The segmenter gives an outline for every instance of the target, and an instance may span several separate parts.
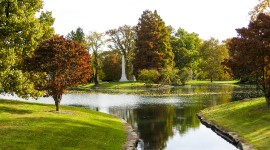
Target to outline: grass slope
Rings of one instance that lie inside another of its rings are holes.
[[[256,149],[262,150],[269,149],[270,145],[270,109],[266,107],[266,103],[264,98],[256,98],[254,99],[248,100],[235,102],[222,105],[215,107],[209,108],[202,111],[203,116],[205,116],[208,120],[212,121],[216,124],[225,128],[226,130],[235,132],[246,140],[246,142],[250,143],[254,145]]]
[[[119,119],[108,115],[89,110],[88,109],[62,106],[60,109],[60,113],[53,112],[55,106],[51,105],[38,104],[34,103],[28,103],[16,101],[0,100],[0,149],[71,149],[84,149],[99,150],[103,149],[110,150],[120,150],[126,139],[124,127]]]
[[[215,81],[211,82],[210,80],[191,80],[186,83],[188,84],[235,84],[239,82],[238,80],[234,80],[224,81]]]

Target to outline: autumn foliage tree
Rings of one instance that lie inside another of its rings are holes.
[[[118,52],[114,51],[106,51],[101,54],[102,68],[102,70],[104,74],[103,81],[119,81],[119,80],[121,77],[121,57]]]
[[[260,13],[255,21],[250,22],[247,28],[235,29],[238,33],[238,37],[232,38],[228,45],[229,45],[230,57],[226,62],[226,65],[232,69],[233,74],[240,75],[242,71],[243,75],[248,74],[256,79],[257,84],[263,92],[265,96],[268,107],[270,107],[270,16],[266,15],[267,14]]]
[[[160,71],[164,68],[171,67],[172,69],[173,65],[173,59],[174,57],[170,43],[170,35],[164,22],[161,18],[157,13],[157,11],[153,12],[149,10],[145,10],[140,18],[136,28],[137,37],[135,40],[135,57],[133,62],[134,68],[134,72],[135,76],[138,76],[139,72],[144,69],[149,69],[147,70],[153,69],[159,71]]]
[[[49,96],[52,96],[55,102],[56,107],[56,111],[59,111],[59,107],[62,96],[66,89],[73,87],[79,84],[86,83],[89,78],[91,74],[91,68],[90,63],[91,59],[89,53],[85,49],[85,48],[78,43],[71,40],[66,40],[64,37],[55,36],[54,37],[39,44],[39,45],[35,51],[33,56],[26,59],[25,62],[25,67],[28,71],[44,73],[43,79],[46,80],[45,84],[36,84],[36,88],[39,90],[45,90]]]

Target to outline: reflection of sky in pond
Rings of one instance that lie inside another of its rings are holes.
[[[212,86],[206,85],[192,86],[187,86],[181,87],[167,91],[162,92],[177,93],[199,93],[198,95],[180,96],[172,95],[174,96],[158,97],[118,94],[65,94],[62,98],[61,105],[65,105],[80,106],[114,115],[124,119],[133,126],[145,143],[145,149],[161,149],[176,150],[180,149],[187,150],[225,150],[236,149],[235,147],[228,143],[209,129],[200,124],[200,123],[196,116],[196,113],[205,108],[229,102],[240,97],[246,96],[250,97],[250,88],[254,91],[254,87],[247,86],[211,85]],[[28,101],[41,103],[54,104],[53,98],[41,98],[38,100],[29,99]],[[17,99],[19,98],[15,96],[0,95],[0,98]],[[222,93],[220,94],[200,94],[202,93]]]
[[[232,145],[227,143],[227,141],[226,141],[220,137],[218,137],[215,133],[211,131],[211,129],[205,127],[205,126],[202,125],[198,128],[193,130],[189,130],[186,134],[182,135],[177,134],[168,140],[166,149],[171,150],[232,150],[237,149]],[[178,131],[173,131],[176,132]],[[214,144],[217,143],[219,144]]]

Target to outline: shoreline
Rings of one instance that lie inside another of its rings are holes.
[[[137,134],[130,124],[126,122],[126,121],[122,119],[122,122],[124,127],[126,131],[126,135],[127,139],[124,145],[123,146],[122,150],[135,150],[137,148],[137,144],[139,141],[138,135]],[[119,119],[121,119],[120,117]]]
[[[238,135],[236,133],[227,131],[223,128],[222,127],[217,125],[212,122],[207,120],[201,113],[198,113],[196,114],[201,123],[207,127],[208,128],[209,128],[218,135],[233,145],[237,148],[241,150],[255,150],[254,146],[246,142],[245,141],[245,140]]]

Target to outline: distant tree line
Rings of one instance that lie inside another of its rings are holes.
[[[199,38],[199,35],[195,33],[190,33],[181,28],[177,30],[170,26],[166,26],[165,23],[156,11],[145,10],[139,19],[138,24],[134,27],[126,25],[121,26],[116,29],[111,29],[103,33],[89,32],[89,34],[84,34],[80,27],[68,34],[66,38],[77,41],[86,46],[93,58],[92,60],[93,74],[93,80],[97,86],[98,84],[98,80],[109,81],[118,81],[121,76],[121,55],[125,55],[126,73],[129,80],[133,80],[135,79],[151,83],[176,84],[174,85],[184,84],[189,80],[193,79],[206,80],[227,80],[232,78],[228,69],[221,63],[230,56],[225,42],[222,43],[213,38],[205,41]]]
[[[176,30],[172,27],[165,24],[165,23],[156,11],[145,10],[140,17],[136,26],[123,25],[118,28],[109,30],[103,33],[91,31],[86,35],[80,27],[67,34],[66,37],[55,35],[53,26],[54,20],[51,12],[42,12],[41,10],[43,5],[42,0],[27,1],[23,0],[21,1],[0,1],[0,80],[1,88],[7,93],[14,93],[21,97],[26,98],[32,97],[36,98],[46,95],[54,97],[57,112],[62,95],[67,89],[92,80],[97,87],[100,80],[107,81],[119,81],[121,74],[121,56],[125,56],[126,71],[128,79],[132,80],[136,79],[148,83],[155,83],[179,85],[184,84],[190,79],[208,80],[212,81],[217,80],[239,79],[243,81],[249,81],[256,82],[260,88],[265,94],[268,106],[270,106],[270,64],[269,45],[270,33],[269,29],[270,18],[268,14],[269,4],[269,0],[263,0],[251,11],[252,19],[248,27],[246,28],[237,29],[238,36],[221,42],[216,39],[202,40],[197,33],[192,33],[185,31],[182,27]],[[40,12],[39,16],[35,13]]]

